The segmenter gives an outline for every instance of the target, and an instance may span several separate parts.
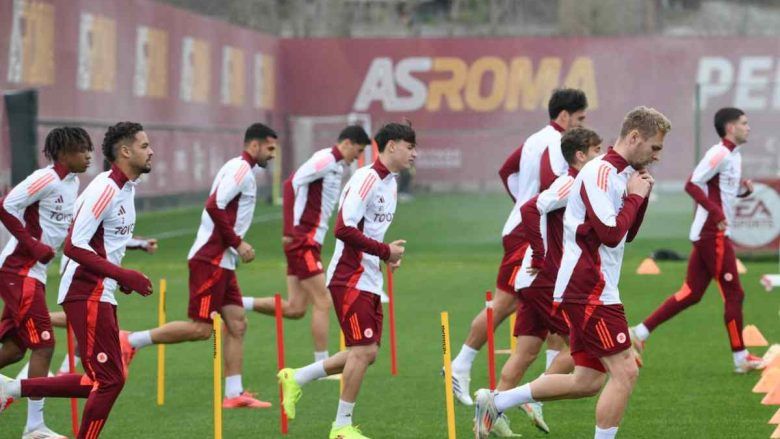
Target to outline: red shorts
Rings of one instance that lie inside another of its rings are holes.
[[[575,365],[587,367],[603,372],[607,372],[599,358],[617,354],[630,348],[630,340],[628,327],[623,306],[618,304],[614,305],[588,305],[568,303],[561,304],[564,317],[570,324],[570,346]]]
[[[307,279],[323,273],[323,266],[320,253],[322,247],[317,244],[307,244],[296,240],[284,249],[287,260],[287,275],[296,277],[301,280]]]
[[[34,278],[7,273],[0,273],[0,295],[5,305],[0,321],[0,341],[11,337],[22,349],[34,349],[54,346],[55,342],[52,326],[45,298],[45,285]]]
[[[243,306],[241,293],[234,270],[229,270],[203,262],[195,260],[189,260],[189,289],[190,293],[188,311],[188,315],[192,320],[212,323],[211,312],[220,311],[225,305],[232,305]]]
[[[548,332],[555,333],[564,336],[568,336],[569,328],[560,311],[553,308],[553,289],[529,287],[523,289],[516,293],[518,301],[514,331],[514,336],[531,336],[546,339]]]
[[[504,236],[503,241],[504,254],[499,268],[496,283],[496,288],[509,293],[515,292],[515,278],[521,266],[525,251],[528,247],[528,243],[515,237],[509,236]]]
[[[383,324],[383,314],[381,300],[379,295],[347,287],[329,287],[339,323],[344,334],[346,346],[380,344]]]
[[[116,313],[116,306],[109,303],[89,300],[78,300],[80,301],[65,302],[62,306],[73,331],[84,367],[87,376],[98,383],[123,382],[126,374],[124,369],[119,338],[119,328]]]

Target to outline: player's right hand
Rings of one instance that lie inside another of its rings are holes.
[[[147,296],[152,294],[152,284],[149,278],[142,273],[134,270],[125,269],[121,277],[118,281],[121,291],[127,294],[132,291],[136,291],[143,296]]]
[[[728,223],[726,219],[723,219],[717,223],[717,229],[720,231],[724,231],[727,229],[728,225]]]
[[[255,253],[253,247],[245,241],[242,241],[236,249],[238,253],[241,258],[242,262],[247,263],[252,261],[255,257]]]
[[[648,197],[652,184],[652,177],[648,178],[649,173],[634,172],[629,178],[627,184],[626,188],[628,194],[636,194],[644,197]]]
[[[405,250],[404,245],[407,242],[404,240],[396,240],[389,244],[390,251],[390,255],[387,262],[394,263],[400,261],[404,254]]]

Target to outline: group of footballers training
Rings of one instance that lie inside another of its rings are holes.
[[[629,329],[617,287],[624,248],[638,234],[654,181],[647,167],[659,159],[671,123],[661,112],[640,106],[627,113],[614,146],[603,149],[601,136],[584,126],[588,99],[580,89],[557,89],[548,103],[550,122],[511,154],[498,173],[515,203],[503,231],[503,254],[494,301],[495,326],[516,311],[516,348],[503,368],[497,390],[478,389],[475,404],[468,391],[473,360],[486,341],[486,316],[483,310],[473,319],[469,335],[453,363],[453,392],[460,403],[475,406],[474,428],[477,438],[514,436],[504,411],[521,405],[538,428],[550,432],[543,418],[542,401],[600,395],[596,409],[595,439],[614,438],[639,372],[646,338],[654,328],[700,300],[710,281],[715,278],[725,303],[725,321],[736,373],[761,368],[761,360],[746,351],[742,338],[742,293],[729,228],[736,198],[752,193],[752,182],[741,179],[740,145],[746,142],[750,127],[742,110],[726,107],[715,113],[714,126],[721,140],[707,152],[684,187],[698,204],[690,235],[694,245],[684,285],[642,323]],[[189,253],[189,321],[176,321],[147,331],[119,331],[114,292],[152,294],[152,282],[142,273],[120,267],[128,244],[153,251],[157,241],[133,241],[135,184],[140,176],[151,171],[153,150],[141,124],[123,121],[107,129],[101,149],[110,169],[96,176],[77,198],[78,176],[89,167],[93,145],[87,133],[79,127],[56,128],[47,135],[43,153],[53,164],[33,173],[0,201],[0,220],[13,236],[0,255],[0,293],[5,305],[0,324],[0,369],[19,360],[31,350],[28,378],[13,380],[0,375],[0,412],[15,399],[28,397],[28,418],[23,438],[64,438],[46,427],[43,417],[44,397],[87,398],[77,438],[97,439],[124,384],[132,358],[143,346],[209,339],[214,312],[224,319],[225,408],[271,406],[243,388],[241,375],[247,311],[274,314],[273,298],[242,296],[235,273],[238,262],[252,262],[255,250],[244,238],[252,222],[256,198],[255,166],[265,167],[277,152],[277,133],[260,123],[246,129],[243,152],[219,169],[207,198],[194,244]],[[380,156],[371,164],[357,170],[342,189],[343,172],[372,141],[361,126],[345,127],[334,146],[316,152],[283,183],[283,244],[287,262],[287,299],[282,303],[285,318],[302,318],[311,303],[315,362],[299,368],[279,371],[285,411],[291,420],[306,383],[342,373],[343,386],[330,439],[366,438],[352,423],[353,409],[367,368],[375,361],[382,332],[382,260],[390,271],[400,267],[405,241],[382,242],[394,216],[397,202],[396,174],[412,165],[417,154],[415,131],[407,124],[389,123],[373,137]],[[52,322],[62,327],[65,320],[73,328],[85,374],[48,375],[54,344]],[[64,256],[58,301],[65,314],[49,313],[45,301],[46,267],[62,244]],[[332,303],[348,349],[330,357],[327,350],[328,321]],[[325,275],[320,250],[338,199],[334,253]],[[534,381],[517,387],[547,340],[546,372]]]
[[[238,262],[249,263],[256,257],[252,246],[244,240],[253,218],[257,190],[254,167],[265,167],[277,151],[277,133],[259,122],[246,129],[242,154],[224,164],[214,179],[189,256],[189,321],[171,322],[152,330],[129,332],[118,329],[116,291],[152,295],[152,283],[143,273],[120,267],[127,247],[155,251],[157,240],[132,238],[136,219],[134,196],[139,177],[152,171],[153,148],[141,124],[123,121],[107,129],[102,145],[103,156],[111,168],[95,177],[78,196],[79,174],[88,170],[94,145],[86,131],[78,127],[56,127],[47,136],[43,152],[52,164],[31,174],[0,201],[0,220],[13,236],[0,255],[0,295],[5,305],[0,324],[0,369],[23,359],[28,349],[31,353],[27,378],[11,379],[0,374],[0,413],[16,399],[28,398],[28,417],[23,439],[66,438],[46,427],[43,416],[44,397],[86,398],[77,439],[99,438],[112,407],[124,385],[133,356],[144,346],[209,339],[214,312],[221,315],[225,324],[224,350],[225,390],[223,408],[261,408],[271,406],[243,388],[241,374],[247,309],[272,315],[274,307],[270,298],[242,297],[235,273]],[[319,253],[339,194],[343,172],[372,141],[361,126],[348,126],[340,133],[336,146],[318,151],[284,182],[284,235],[282,241],[288,264],[288,297],[283,306],[286,318],[301,318],[313,304],[312,330],[316,363],[297,370],[283,369],[277,377],[284,388],[284,405],[290,418],[295,418],[295,405],[304,383],[331,374],[343,373],[344,386],[330,438],[364,438],[351,421],[352,412],[366,369],[375,359],[382,330],[382,260],[391,270],[399,267],[406,241],[382,242],[394,216],[397,200],[396,175],[412,166],[416,155],[416,134],[409,124],[390,123],[380,128],[374,139],[380,156],[373,163],[356,171],[341,193],[335,233],[338,242],[326,278]],[[71,326],[84,374],[63,373],[48,377],[55,339],[52,326]],[[48,312],[45,299],[46,268],[61,245],[64,257],[58,300],[65,314]],[[329,358],[327,350],[328,319],[332,302],[349,349]]]
[[[549,124],[532,135],[509,157],[498,172],[514,204],[503,231],[504,254],[497,277],[497,292],[492,302],[496,327],[514,311],[516,347],[503,367],[496,390],[478,389],[473,402],[469,390],[471,366],[487,337],[487,321],[484,309],[473,319],[467,339],[452,363],[454,396],[463,405],[475,405],[474,430],[478,438],[515,436],[504,413],[512,407],[521,406],[535,426],[548,434],[550,430],[543,417],[542,401],[591,397],[601,392],[596,405],[595,439],[615,438],[641,366],[645,342],[652,330],[701,299],[711,280],[715,279],[725,304],[724,317],[736,374],[762,368],[762,360],[746,351],[742,337],[742,293],[733,246],[729,238],[736,199],[753,193],[751,180],[742,180],[740,146],[746,142],[750,129],[744,112],[736,108],[722,108],[714,115],[714,127],[721,140],[706,152],[684,187],[697,204],[690,236],[693,247],[684,284],[641,324],[629,328],[619,293],[618,283],[625,244],[635,238],[643,220],[654,181],[647,167],[659,160],[666,134],[672,129],[670,121],[655,109],[644,107],[633,108],[625,117],[614,145],[604,149],[599,134],[583,127],[588,103],[585,93],[576,89],[557,89],[548,103]],[[531,363],[536,359],[547,340],[546,371],[532,382],[518,386]]]

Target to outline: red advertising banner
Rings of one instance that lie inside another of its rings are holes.
[[[418,183],[482,186],[497,185],[496,171],[506,156],[529,135],[547,123],[546,104],[553,88],[567,86],[585,89],[591,104],[586,123],[597,130],[607,142],[614,141],[625,113],[637,105],[655,106],[670,118],[674,128],[667,138],[662,160],[653,170],[660,182],[683,181],[693,169],[698,129],[702,152],[718,140],[712,124],[713,113],[722,106],[738,106],[747,112],[753,129],[749,143],[743,148],[745,174],[750,178],[776,176],[779,160],[776,120],[780,115],[779,40],[775,38],[620,38],[354,39],[282,40],[283,107],[288,114],[315,116],[352,113],[370,113],[374,128],[383,122],[410,118],[419,133]]]
[[[95,144],[100,145],[105,127],[120,120],[133,120],[143,123],[149,132],[156,153],[155,170],[148,184],[139,186],[140,195],[166,195],[207,190],[213,175],[212,168],[240,151],[244,129],[251,123],[261,121],[283,126],[276,110],[278,42],[276,38],[147,0],[0,0],[0,90],[36,87],[39,91],[39,119],[41,123],[40,141],[52,126],[68,123],[82,124],[90,128]]]

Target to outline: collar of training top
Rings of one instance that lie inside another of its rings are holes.
[[[130,180],[125,173],[114,163],[111,168],[111,171],[108,177],[115,181],[115,182],[119,188],[123,188],[125,184]]]
[[[342,160],[343,159],[343,155],[340,151],[336,145],[334,145],[331,150],[331,152],[335,158],[337,162]]]
[[[550,126],[551,126],[557,131],[561,133],[563,133],[565,130],[558,124],[554,121],[550,121]]]
[[[53,165],[53,169],[61,180],[63,180],[70,172],[66,166],[58,162],[57,162]]]
[[[736,147],[737,145],[729,140],[725,138],[722,138],[722,144],[726,147],[731,151],[733,151]]]
[[[253,168],[257,163],[255,159],[248,153],[244,150],[241,154],[241,158],[245,161]]]
[[[616,169],[618,173],[622,172],[625,168],[629,166],[628,162],[610,146],[607,152],[603,158],[603,160],[608,162],[612,164]]]
[[[568,175],[576,178],[576,177],[580,171],[575,168],[570,166],[568,170]]]
[[[388,175],[391,173],[383,163],[378,159],[373,163],[372,167],[377,173],[381,179],[383,179]]]

